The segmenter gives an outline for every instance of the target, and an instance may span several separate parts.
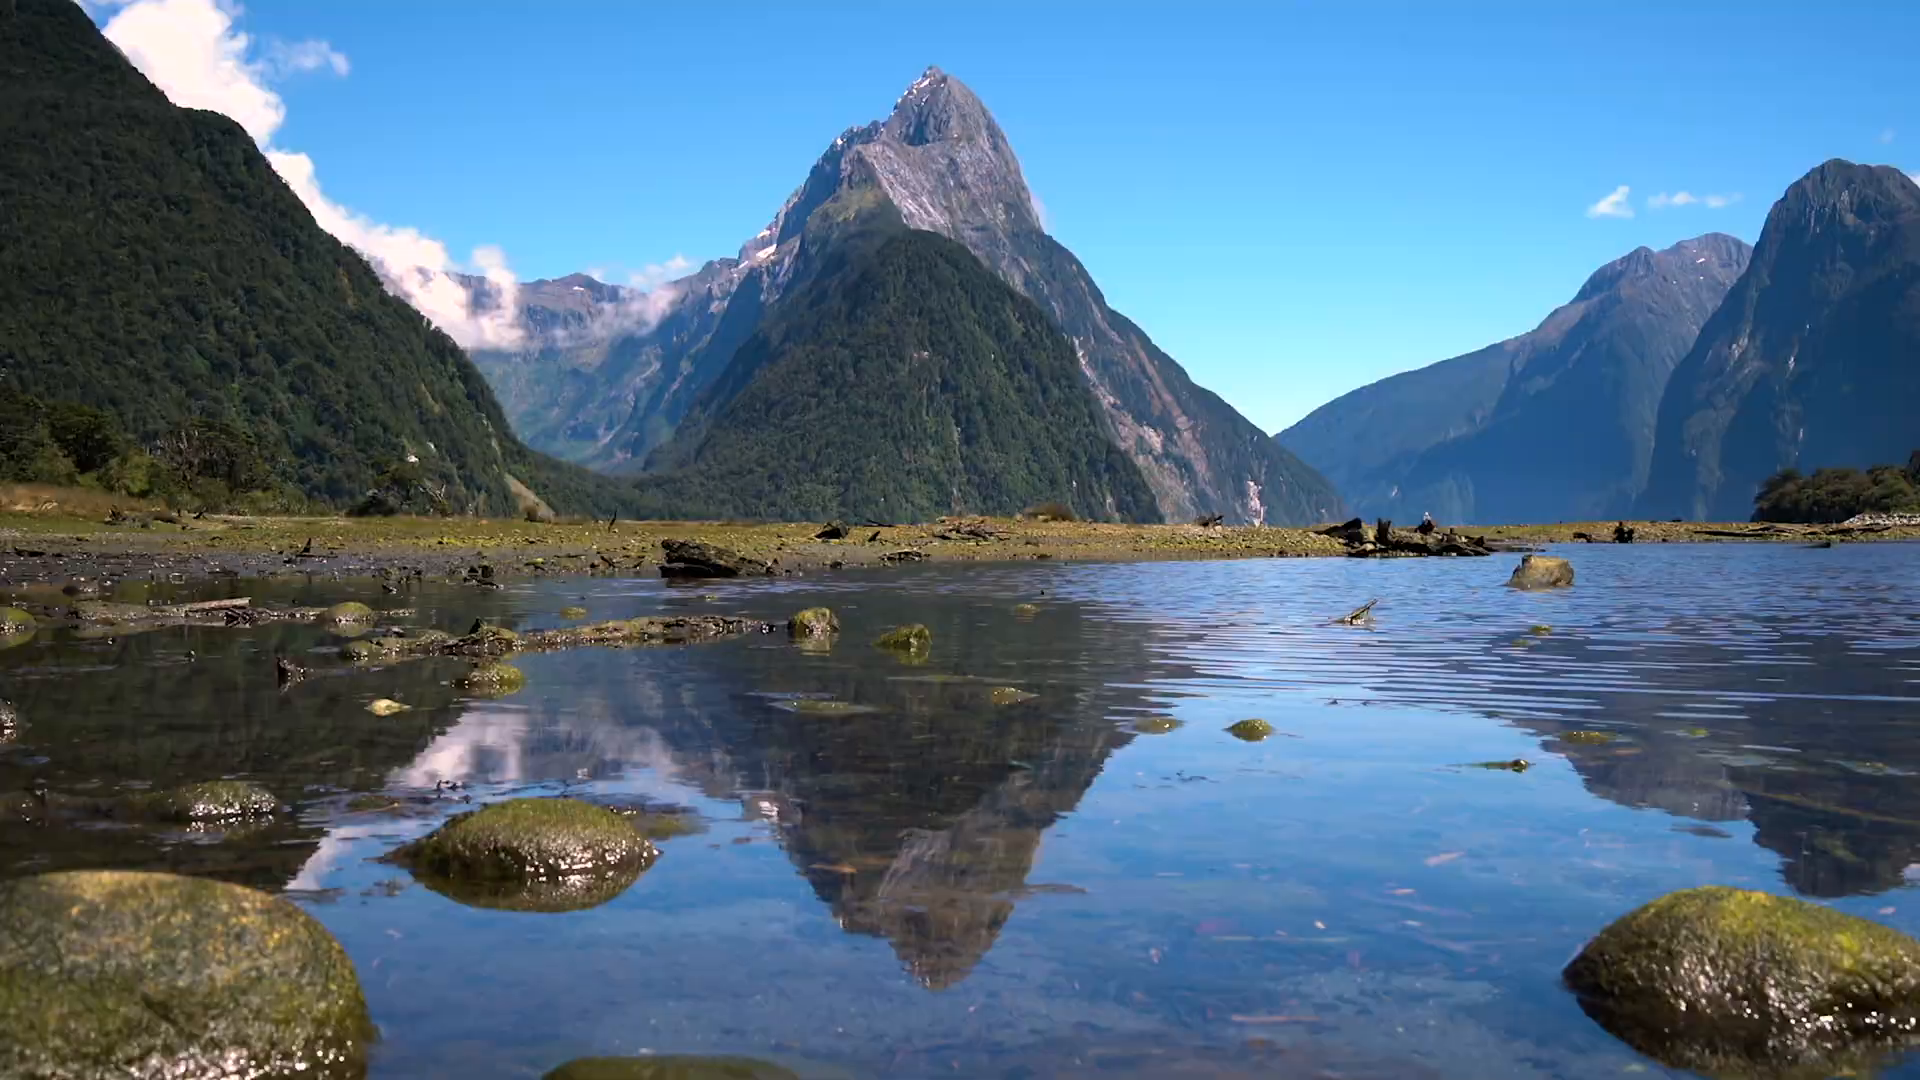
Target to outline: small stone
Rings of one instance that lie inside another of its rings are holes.
[[[370,702],[367,707],[369,712],[377,716],[388,716],[409,710],[412,707],[391,699],[381,698]]]
[[[322,616],[323,621],[335,625],[345,625],[369,622],[375,618],[374,613],[368,605],[353,600],[333,605],[326,609]]]
[[[1274,730],[1268,722],[1259,718],[1252,718],[1239,721],[1228,727],[1227,732],[1244,741],[1253,742],[1261,741],[1273,734]]]
[[[920,624],[911,624],[891,629],[874,642],[877,647],[892,651],[913,654],[924,654],[930,650],[931,642],[931,634],[928,628]]]

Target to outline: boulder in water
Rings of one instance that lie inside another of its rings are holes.
[[[568,798],[519,798],[457,815],[432,833],[401,848],[388,856],[436,891],[475,906],[534,911],[578,910],[607,902],[631,885],[657,856],[657,850],[633,824],[612,810]]]
[[[1523,556],[1508,582],[1509,587],[1530,591],[1571,586],[1574,582],[1574,572],[1570,562],[1563,557],[1529,554]]]
[[[660,541],[665,556],[659,572],[663,578],[697,579],[706,578],[730,578],[742,576],[765,576],[774,573],[771,564],[745,556],[736,551],[698,541],[669,539]]]
[[[375,1033],[347,953],[318,922],[287,900],[229,883],[157,873],[76,870],[0,882],[0,1075],[30,1077],[308,1076],[318,1080],[363,1076],[366,1046]]]
[[[1564,978],[1590,1016],[1634,1048],[1670,1066],[1717,1076],[1807,1076],[1861,1075],[1887,1054],[1912,1044],[1920,1033],[1920,941],[1878,924],[1797,899],[1725,887],[1702,887],[1671,893],[1634,910],[1606,927],[1565,969]]]
[[[823,607],[813,607],[798,612],[789,619],[788,626],[789,634],[795,638],[826,638],[838,632],[839,626],[836,616],[830,609]]]
[[[874,642],[878,648],[909,654],[923,654],[929,651],[931,646],[931,634],[929,629],[921,624],[910,624],[889,630]]]

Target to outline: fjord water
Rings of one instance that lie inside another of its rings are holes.
[[[110,639],[46,634],[0,654],[0,683],[27,725],[0,753],[0,788],[99,794],[234,775],[260,780],[298,811],[284,822],[241,830],[152,832],[100,822],[0,823],[0,875],[85,866],[176,869],[288,892],[335,933],[353,956],[382,1034],[374,1076],[533,1077],[574,1056],[649,1053],[750,1054],[820,1077],[1269,1076],[1542,1078],[1666,1074],[1593,1025],[1559,984],[1558,970],[1594,931],[1634,906],[1671,889],[1716,882],[1798,895],[1920,933],[1920,603],[1920,549],[1889,545],[1573,547],[1577,586],[1547,595],[1506,590],[1512,558],[960,565],[676,589],[646,580],[558,579],[487,592],[444,586],[391,597],[338,581],[223,583],[218,592],[289,604],[354,598],[411,611],[390,621],[462,630],[477,616],[520,628],[553,625],[572,603],[600,619],[656,612],[728,612],[776,620],[814,603],[835,608],[843,629],[830,651],[804,649],[775,634],[691,647],[576,650],[522,658],[527,688],[500,700],[467,699],[449,685],[460,664],[429,660],[359,672],[330,661],[341,641],[315,626],[155,632]],[[372,860],[474,800],[562,791],[584,798],[692,807],[704,831],[663,841],[660,861],[613,901],[586,911],[543,915],[467,908]],[[869,646],[881,629],[911,620],[932,628],[932,654],[914,665]],[[417,796],[396,814],[349,810],[358,791]],[[280,691],[273,653],[304,657],[315,673]],[[1222,730],[1256,716],[1277,732],[1252,744]],[[1330,621],[1378,596],[1371,627]],[[389,718],[365,711],[380,696],[416,706]],[[1533,763],[1523,773],[1471,767],[1514,758]],[[995,685],[1038,696],[996,705]]]

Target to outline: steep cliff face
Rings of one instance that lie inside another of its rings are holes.
[[[1834,160],[1821,165],[1791,186],[1770,211],[1749,267],[1676,369],[1660,406],[1650,477],[1638,511],[1648,516],[1742,521],[1752,513],[1754,497],[1765,477],[1785,467],[1865,466],[1905,460],[1920,440],[1920,186],[1898,170]]]
[[[1551,313],[1534,331],[1483,350],[1379,382],[1329,404],[1279,436],[1306,459],[1324,466],[1362,512],[1407,520],[1428,512],[1445,521],[1506,522],[1585,520],[1626,514],[1647,480],[1658,403],[1674,368],[1747,264],[1751,249],[1734,237],[1711,233],[1656,252],[1642,247],[1596,271],[1569,302]]]
[[[1136,326],[1108,306],[1086,269],[1042,228],[1018,162],[1003,132],[976,96],[959,81],[933,68],[910,86],[886,119],[848,130],[835,140],[773,220],[742,247],[738,257],[712,262],[691,279],[674,284],[657,324],[578,346],[543,338],[540,347],[520,356],[482,358],[482,366],[502,388],[515,419],[537,444],[603,468],[639,468],[670,433],[779,299],[813,272],[821,251],[807,241],[809,221],[819,212],[851,212],[876,199],[890,205],[909,228],[938,233],[960,243],[994,273],[1038,305],[1073,344],[1080,371],[1099,402],[1104,428],[1147,478],[1161,515],[1176,520],[1217,512],[1236,522],[1300,523],[1336,516],[1343,508],[1326,480],[1193,380]],[[569,373],[562,380],[542,376],[551,367]],[[615,425],[610,417],[622,407],[628,414]],[[522,374],[502,374],[515,365],[530,369]],[[613,405],[580,407],[591,398]]]

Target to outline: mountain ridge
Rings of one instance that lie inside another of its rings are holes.
[[[1309,461],[1320,461],[1362,513],[1406,519],[1430,512],[1447,521],[1505,522],[1587,520],[1625,514],[1645,481],[1653,438],[1653,418],[1671,371],[1746,264],[1749,248],[1735,237],[1711,232],[1656,251],[1643,245],[1593,271],[1570,299],[1528,332],[1480,350],[1382,380],[1336,399],[1276,436]]]
[[[72,0],[12,0],[0,12],[0,151],[0,377],[15,395],[106,410],[137,442],[151,445],[200,423],[258,445],[278,483],[334,507],[352,505],[398,468],[440,492],[436,504],[500,514],[521,513],[527,487],[565,512],[600,512],[624,505],[631,496],[603,479],[530,452],[515,439],[489,386],[455,343],[387,290],[366,260],[322,230],[239,124],[219,113],[176,107],[111,44]]]

